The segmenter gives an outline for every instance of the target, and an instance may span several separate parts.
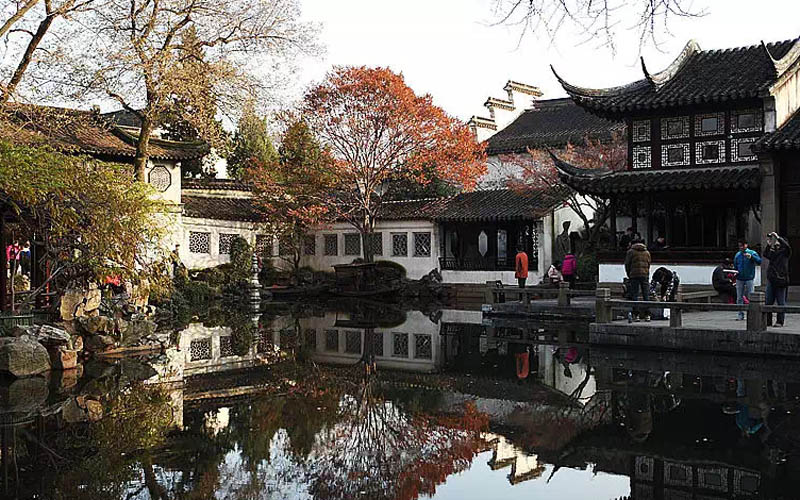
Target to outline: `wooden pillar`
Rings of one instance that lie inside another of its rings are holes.
[[[7,295],[7,271],[6,248],[8,244],[5,235],[5,222],[6,208],[4,205],[0,210],[0,253],[2,256],[2,271],[0,274],[0,311],[6,311]]]
[[[612,197],[610,201],[610,225],[613,241],[612,248],[617,249],[619,245],[617,234],[617,199]]]
[[[674,204],[670,202],[665,205],[665,236],[667,243],[671,245],[673,241],[672,226],[672,215],[674,208]]]
[[[638,200],[632,198],[631,203],[631,219],[632,217],[631,225],[634,233],[638,233]]]
[[[646,201],[647,221],[648,226],[647,233],[647,239],[648,243],[654,242],[653,225],[653,196],[648,196]]]

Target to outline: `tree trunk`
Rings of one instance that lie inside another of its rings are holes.
[[[142,182],[146,182],[146,169],[149,158],[149,144],[151,134],[155,126],[147,111],[145,111],[141,119],[141,127],[140,134],[136,143],[136,155],[134,160],[134,164],[136,179]]]
[[[31,61],[33,55],[38,46],[50,27],[56,16],[54,13],[48,12],[45,18],[40,22],[36,31],[29,42],[24,53],[13,74],[8,84],[0,96],[1,103],[7,103],[21,80]]]

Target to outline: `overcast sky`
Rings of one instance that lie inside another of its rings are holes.
[[[411,87],[419,93],[430,93],[436,103],[458,118],[467,119],[474,114],[487,115],[482,105],[488,96],[505,97],[502,86],[510,79],[538,86],[544,93],[543,99],[565,95],[548,68],[552,63],[564,78],[578,85],[600,87],[626,83],[642,76],[638,60],[638,34],[621,28],[616,56],[595,42],[584,43],[577,33],[563,32],[554,45],[545,37],[526,36],[518,49],[519,28],[490,26],[492,0],[302,0],[304,17],[322,24],[321,40],[327,47],[327,54],[323,60],[309,61],[305,66],[300,86],[321,79],[332,65],[388,66],[404,74]],[[689,39],[695,38],[703,49],[727,48],[800,37],[800,3],[796,0],[695,0],[696,6],[706,6],[709,14],[700,18],[675,18],[669,25],[671,33],[662,36],[661,50],[648,46],[641,52],[651,73],[663,69],[680,51]]]

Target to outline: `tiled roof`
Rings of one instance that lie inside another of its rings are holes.
[[[207,190],[222,190],[245,191],[251,191],[253,186],[235,179],[207,178],[186,178],[182,180],[182,189]]]
[[[648,169],[617,171],[609,171],[581,169],[560,160],[554,156],[553,158],[562,181],[580,193],[601,195],[648,192],[659,192],[680,190],[739,189],[754,189],[760,186],[761,177],[758,165],[751,165],[662,169]]]
[[[642,67],[645,78],[623,86],[604,89],[583,88],[568,83],[556,74],[563,87],[578,104],[598,113],[617,116],[640,111],[762,97],[776,80],[778,76],[798,55],[794,39],[770,44],[719,50],[701,50],[692,40],[673,63],[662,72],[650,74],[642,61]]]
[[[594,139],[609,139],[614,131],[624,131],[624,123],[609,121],[589,113],[577,105],[569,98],[536,101],[533,109],[526,110],[509,125],[489,138],[487,142],[487,154],[491,155],[526,152],[527,148],[536,148],[547,147],[560,148],[568,143],[582,144],[587,136]]]
[[[11,122],[14,126],[0,127],[0,136],[15,143],[33,145],[47,144],[54,148],[67,153],[81,153],[129,160],[134,158],[136,153],[135,136],[107,122],[94,112],[59,108],[50,108],[38,106],[20,106],[13,109],[9,116]],[[200,158],[208,152],[208,146],[204,143],[194,143],[170,141],[154,138],[150,139],[150,155],[152,159],[173,160],[184,160]]]
[[[193,218],[203,218],[207,219],[237,221],[253,222],[261,220],[261,215],[251,199],[226,197],[187,196],[185,195],[181,197],[184,205],[184,209],[183,216]]]
[[[779,128],[774,132],[767,134],[757,141],[756,146],[756,150],[761,151],[800,149],[800,110],[798,110]]]
[[[385,204],[384,219],[427,219],[444,222],[469,222],[523,220],[540,218],[564,202],[565,192],[555,191],[520,191],[509,189],[499,189],[497,190],[485,190],[462,193],[452,197],[392,202]]]

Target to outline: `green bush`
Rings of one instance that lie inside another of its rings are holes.
[[[407,274],[405,267],[398,263],[391,261],[381,260],[374,262],[380,272],[386,271],[393,272],[397,274],[399,278],[405,278]]]
[[[231,242],[230,255],[231,259],[230,264],[230,281],[241,281],[248,280],[250,277],[254,251],[252,247],[244,238],[237,236]]]
[[[595,253],[587,253],[580,256],[577,260],[577,273],[579,281],[586,281],[593,282],[598,280],[599,271],[597,257]]]

